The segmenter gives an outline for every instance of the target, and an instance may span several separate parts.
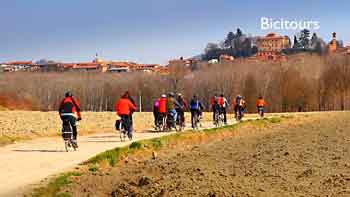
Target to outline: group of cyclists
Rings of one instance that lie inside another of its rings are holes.
[[[193,129],[198,129],[198,124],[202,117],[202,113],[205,108],[203,104],[197,95],[193,95],[188,104],[181,93],[176,94],[172,92],[166,94],[162,94],[160,98],[156,99],[153,106],[154,124],[155,128],[162,131],[169,130],[177,126],[182,130],[185,126],[185,111],[191,111],[191,125]],[[69,90],[67,91],[64,98],[60,104],[59,109],[59,114],[63,124],[63,129],[66,124],[71,125],[72,131],[72,145],[76,148],[78,147],[77,140],[77,126],[76,122],[81,120],[81,109],[78,101]],[[135,102],[127,90],[115,104],[115,110],[120,119],[119,123],[122,123],[129,139],[132,139],[133,127],[133,113],[136,111],[137,107]],[[223,124],[227,125],[227,112],[230,105],[224,94],[218,95],[214,95],[210,100],[210,107],[213,114],[213,122],[216,123],[218,115],[222,118]],[[246,102],[241,95],[237,95],[237,96],[232,103],[236,119],[240,120],[242,119],[247,106]],[[256,105],[259,114],[263,117],[266,103],[261,95],[257,100]]]

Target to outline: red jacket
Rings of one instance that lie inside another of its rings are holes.
[[[81,110],[79,102],[74,98],[72,97],[65,97],[60,104],[59,109],[59,113],[60,115],[65,114],[72,114],[77,113],[78,118],[81,118]]]
[[[167,111],[167,99],[165,98],[160,98],[159,103],[159,113],[166,113]]]
[[[218,96],[218,103],[222,108],[224,106],[225,102],[224,98],[220,96],[219,98]]]
[[[258,99],[256,102],[256,106],[259,107],[263,107],[267,104],[266,103],[264,99]]]
[[[136,109],[136,107],[129,99],[125,98],[121,98],[117,103],[116,101],[115,108],[115,109],[118,115],[130,115],[131,113],[131,111],[135,111]]]

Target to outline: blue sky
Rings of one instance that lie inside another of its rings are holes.
[[[145,63],[165,63],[170,59],[177,58],[181,56],[190,57],[201,53],[208,42],[218,42],[224,39],[228,31],[234,31],[238,26],[246,33],[257,35],[263,35],[269,33],[260,29],[260,17],[270,17],[276,19],[282,18],[292,20],[316,20],[320,22],[321,29],[316,32],[327,41],[330,39],[330,34],[334,31],[338,33],[338,38],[343,40],[346,45],[350,45],[350,25],[348,21],[350,17],[350,0],[340,0],[333,2],[322,0],[293,0],[288,1],[272,0],[268,1],[250,0],[241,1],[231,0],[130,0],[126,1],[116,0],[61,0],[57,1],[45,0],[0,0],[0,62],[16,60],[37,60],[42,58],[66,62],[91,61],[97,51],[101,58],[112,60],[127,60]],[[297,32],[291,31],[274,31],[291,36]]]

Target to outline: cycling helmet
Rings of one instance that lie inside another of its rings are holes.
[[[182,94],[180,93],[178,93],[178,97],[182,97]]]
[[[169,95],[171,97],[175,97],[175,94],[172,92],[170,92]]]
[[[72,97],[73,95],[70,91],[66,91],[65,93],[65,97]]]
[[[161,98],[166,98],[166,96],[167,95],[163,94],[162,93]]]

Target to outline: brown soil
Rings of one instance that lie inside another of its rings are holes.
[[[75,196],[211,196],[342,196],[350,196],[350,132],[349,112],[340,113],[325,113],[300,116],[296,118],[285,120],[281,123],[263,127],[253,124],[245,126],[237,130],[235,136],[217,140],[204,144],[178,147],[174,149],[160,151],[155,159],[150,154],[136,155],[114,168],[102,167],[95,173],[88,173],[75,179],[74,184],[63,190],[71,193]]]

